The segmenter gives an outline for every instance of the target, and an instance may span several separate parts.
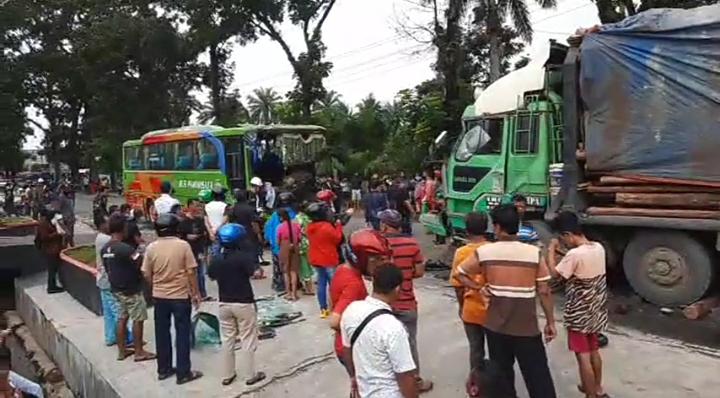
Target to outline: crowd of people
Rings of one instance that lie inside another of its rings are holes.
[[[223,386],[236,381],[236,342],[246,371],[242,378],[248,386],[262,381],[267,376],[255,368],[255,353],[258,343],[257,317],[252,280],[265,278],[263,248],[269,246],[272,257],[272,288],[290,302],[301,299],[301,295],[316,295],[319,316],[335,331],[335,349],[338,360],[349,376],[352,397],[385,397],[414,398],[434,387],[427,375],[421,374],[418,337],[419,313],[414,281],[425,274],[425,255],[412,233],[412,221],[419,211],[434,211],[440,205],[437,200],[438,177],[432,173],[412,184],[403,177],[324,181],[314,200],[301,202],[291,193],[279,192],[260,181],[253,181],[253,191],[233,190],[233,204],[227,204],[227,191],[220,184],[181,204],[174,196],[171,183],[162,183],[162,194],[155,200],[152,216],[158,239],[146,245],[136,224],[141,213],[125,205],[118,207],[97,203],[95,214],[98,281],[104,313],[105,345],[117,345],[119,360],[156,361],[159,381],[175,375],[178,385],[198,379],[203,373],[192,369],[190,357],[191,313],[202,301],[217,300],[207,294],[206,276],[218,283],[218,315],[222,345]],[[490,213],[469,213],[466,218],[467,244],[456,251],[450,281],[456,293],[470,353],[467,390],[470,397],[515,397],[513,364],[517,361],[531,397],[550,398],[556,396],[544,344],[557,337],[550,284],[552,277],[568,284],[564,318],[569,338],[569,349],[576,354],[580,376],[579,390],[587,397],[607,397],[602,387],[601,332],[607,323],[604,248],[584,236],[574,213],[561,213],[556,224],[558,236],[544,251],[537,244],[537,234],[523,218],[527,202],[522,196],[515,196],[512,204],[499,206]],[[143,326],[147,318],[147,298],[154,304],[156,354],[143,349]],[[363,211],[367,227],[347,236],[343,228],[358,211]],[[538,329],[537,299],[545,315],[545,328]],[[172,355],[171,323],[175,329],[175,362]],[[368,293],[364,280],[372,280],[372,293]],[[272,189],[272,206],[268,206],[268,189]],[[52,227],[51,220],[43,219],[41,226]],[[43,238],[46,242],[54,236],[50,230]],[[561,259],[557,254],[560,247],[567,251]]]

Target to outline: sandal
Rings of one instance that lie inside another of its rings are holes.
[[[260,382],[266,378],[266,376],[264,372],[257,372],[251,379],[246,380],[246,385],[251,386]]]
[[[158,381],[162,381],[167,379],[176,373],[176,369],[175,368],[171,368],[168,372],[164,373],[159,373],[158,376]]]
[[[236,380],[237,374],[234,374],[232,377],[226,378],[221,381],[221,382],[223,386],[227,386],[231,384]]]
[[[122,361],[128,358],[129,357],[134,355],[134,350],[130,349],[126,349],[124,353],[123,354],[119,353],[118,354],[117,359],[118,361]]]
[[[586,394],[582,385],[578,385],[576,386],[578,390],[578,391],[582,393],[582,394]],[[604,393],[600,395],[597,395],[598,398],[612,398],[606,393]]]
[[[157,358],[156,354],[147,352],[145,355],[139,356],[136,355],[134,359],[134,362],[141,362],[153,360]]]
[[[197,371],[191,371],[189,374],[181,378],[177,378],[176,384],[179,385],[185,384],[198,379],[202,377],[203,375],[201,372]]]

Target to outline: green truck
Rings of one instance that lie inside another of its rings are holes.
[[[544,242],[551,238],[549,224],[561,209],[579,213],[589,236],[606,246],[608,266],[622,269],[630,285],[643,298],[659,305],[686,305],[703,297],[714,287],[720,241],[720,171],[712,155],[720,150],[720,73],[712,65],[720,51],[717,39],[720,35],[720,5],[690,10],[653,10],[616,24],[590,30],[570,39],[570,46],[552,42],[524,68],[507,75],[483,91],[463,115],[463,131],[443,167],[445,207],[441,212],[422,214],[421,221],[431,233],[461,241],[464,235],[464,216],[470,211],[486,211],[520,193],[528,199],[527,222],[533,225]]]

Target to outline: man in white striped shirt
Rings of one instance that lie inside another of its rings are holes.
[[[484,325],[488,343],[490,359],[497,364],[510,383],[514,385],[513,364],[517,360],[531,398],[554,398],[556,395],[538,322],[536,311],[536,301],[539,297],[547,322],[544,329],[546,343],[550,341],[557,335],[551,293],[548,283],[550,276],[546,263],[541,257],[539,248],[517,241],[519,218],[517,211],[513,205],[506,205],[496,208],[492,213],[492,219],[497,242],[479,247],[476,254],[458,266],[457,273],[470,275],[482,272],[487,282],[485,289],[490,297],[486,321]]]

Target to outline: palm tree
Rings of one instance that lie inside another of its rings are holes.
[[[255,122],[259,124],[270,124],[274,122],[276,117],[275,111],[281,99],[280,95],[273,88],[259,88],[254,90],[252,95],[248,96],[248,107],[250,114],[250,118]]]
[[[477,0],[477,5],[475,9],[475,16],[478,21],[484,21],[489,40],[490,72],[489,74],[491,83],[497,80],[501,77],[501,69],[502,51],[501,46],[502,26],[509,13],[516,31],[525,41],[529,42],[532,40],[533,30],[530,18],[530,14],[526,0]],[[543,9],[554,8],[557,4],[557,0],[533,0]]]
[[[315,104],[315,108],[318,110],[326,109],[341,105],[342,104],[341,95],[337,92],[333,90],[328,90],[322,98],[318,99]]]

